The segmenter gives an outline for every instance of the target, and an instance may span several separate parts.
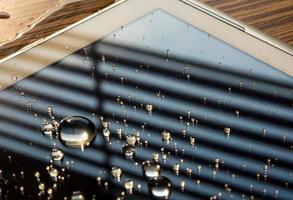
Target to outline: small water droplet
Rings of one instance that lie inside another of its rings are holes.
[[[231,129],[229,127],[225,127],[224,130],[224,132],[227,138],[231,137],[230,136]]]
[[[152,155],[152,159],[157,162],[159,161],[159,157],[160,157],[159,153],[153,153]]]
[[[102,55],[101,58],[101,59],[104,63],[106,59],[104,55]]]
[[[168,199],[172,191],[172,185],[171,181],[168,178],[160,176],[158,177],[154,177],[153,179],[149,180],[148,184],[149,190],[150,195],[155,199]]]
[[[40,191],[41,189],[41,191],[45,190],[45,184],[43,183],[39,183],[38,187]]]
[[[51,136],[56,133],[59,125],[57,121],[53,120],[54,121],[46,122],[44,123],[41,128],[41,132],[46,135],[50,135]]]
[[[265,137],[266,137],[267,132],[265,128],[263,128],[262,131],[262,136]]]
[[[166,142],[168,142],[169,141],[171,137],[170,132],[164,130],[161,135],[162,135],[162,140]]]
[[[119,181],[122,174],[122,170],[118,167],[112,167],[111,171],[111,175],[115,178],[117,178]]]
[[[176,175],[179,175],[180,165],[181,164],[174,164],[172,167],[172,168]]]
[[[181,181],[180,184],[180,188],[182,192],[184,192],[185,186],[185,181]]]
[[[96,136],[96,132],[95,125],[88,119],[84,117],[80,116],[71,116],[65,118],[61,121],[58,129],[59,135],[60,140],[67,146],[75,148],[79,148],[81,147],[88,146],[95,137]]]
[[[152,161],[144,161],[142,167],[143,174],[145,178],[150,179],[156,177],[160,176],[161,168],[158,162]]]
[[[125,78],[124,77],[120,77],[121,83],[122,84],[124,84],[125,80]]]
[[[22,186],[20,186],[19,189],[22,194],[23,194],[24,190],[24,187]],[[0,196],[1,196],[1,195],[0,194]]]
[[[56,180],[59,173],[59,171],[55,168],[50,168],[48,172],[49,172],[50,177],[55,180]]]
[[[128,158],[132,158],[130,159],[134,158],[135,154],[136,151],[134,146],[125,144],[123,147],[123,152],[125,157]]]
[[[48,111],[49,116],[53,116],[53,110],[52,106],[48,106],[47,109],[47,113]]]
[[[238,110],[236,110],[235,113],[237,118],[239,118],[240,111]]]
[[[103,128],[103,135],[105,138],[109,138],[111,133],[109,129],[105,128],[104,130]]]
[[[152,104],[146,104],[146,108],[147,112],[151,115],[152,114],[153,106]]]
[[[133,181],[129,179],[130,180],[126,180],[124,183],[124,188],[129,191],[132,191],[134,186],[134,182]]]
[[[190,144],[193,148],[195,144],[195,138],[194,137],[190,137]]]
[[[117,128],[116,131],[117,134],[119,139],[121,139],[122,135],[122,129],[121,128]]]
[[[136,136],[132,135],[127,135],[126,138],[126,144],[134,146],[136,143]]]
[[[54,161],[59,161],[63,159],[64,155],[64,153],[59,149],[53,148],[51,154],[53,162]]]
[[[19,78],[15,75],[13,75],[12,78],[13,81],[17,81],[18,79]]]
[[[239,85],[239,89],[242,90],[243,84],[240,80]]]
[[[74,191],[71,196],[71,200],[85,200],[85,198],[83,194],[79,191]]]

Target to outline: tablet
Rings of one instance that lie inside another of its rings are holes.
[[[28,47],[20,52],[2,60],[0,66],[0,159],[0,198],[7,199],[195,199],[290,199],[293,195],[292,187],[293,181],[293,107],[292,48],[264,36],[238,22],[195,2],[175,0],[130,0],[118,2],[78,23]]]

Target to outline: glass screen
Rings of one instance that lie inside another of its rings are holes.
[[[113,32],[104,38],[85,47],[57,62],[1,91],[0,96],[0,199],[172,199],[176,200],[201,199],[291,199],[293,195],[292,187],[293,181],[293,78],[212,36],[161,10],[155,11]]]

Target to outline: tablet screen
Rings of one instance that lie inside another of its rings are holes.
[[[11,76],[16,83],[0,92],[0,199],[137,199],[288,199],[292,198],[293,170],[293,78],[210,35],[161,10],[155,11],[115,31],[104,38],[87,46],[17,83],[17,77]]]

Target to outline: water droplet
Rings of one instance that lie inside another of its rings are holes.
[[[125,78],[124,77],[120,77],[121,81],[121,84],[124,84]]]
[[[144,161],[142,167],[143,174],[145,178],[150,179],[156,177],[160,176],[161,168],[158,162],[152,161]]]
[[[146,108],[147,112],[151,115],[152,114],[153,106],[152,104],[146,104]]]
[[[46,135],[52,135],[56,133],[59,125],[57,121],[53,120],[54,121],[46,122],[44,123],[41,128],[41,132]]]
[[[3,196],[4,197],[7,191],[7,186],[6,186],[8,181],[2,177],[2,170],[0,170],[0,198],[1,200]]]
[[[159,153],[153,153],[152,156],[153,160],[157,162],[159,161]]]
[[[104,129],[103,130],[103,135],[105,138],[109,138],[111,133],[110,134],[110,130],[106,128]]]
[[[37,170],[37,172],[35,172],[34,176],[37,178],[41,177],[40,176],[40,174]]]
[[[204,97],[203,100],[204,104],[207,104],[207,97]]]
[[[85,200],[85,198],[83,194],[79,191],[74,191],[71,196],[71,200]]]
[[[242,90],[243,84],[240,80],[239,85],[239,89]]]
[[[184,192],[185,186],[185,181],[181,181],[180,184],[180,188],[182,192]]]
[[[21,185],[19,189],[22,194],[24,191],[24,187],[22,186]]]
[[[132,135],[127,135],[126,138],[126,144],[134,146],[136,143],[136,136]]]
[[[99,176],[97,177],[96,178],[96,179],[99,185],[101,184],[102,179],[103,178]]]
[[[47,113],[48,111],[49,116],[53,116],[53,110],[52,106],[48,106],[47,109]]]
[[[172,185],[171,181],[168,178],[160,176],[152,179],[148,182],[149,192],[152,197],[156,199],[168,199],[172,191]]]
[[[113,72],[117,71],[116,70],[116,64],[113,64],[112,67]]]
[[[104,128],[108,128],[108,122],[104,121],[102,121],[102,127]]]
[[[240,113],[239,110],[236,110],[235,113],[237,118],[238,118]]]
[[[229,127],[225,127],[224,130],[224,132],[227,138],[229,138],[231,129]]]
[[[180,164],[174,164],[172,167],[172,168],[176,175],[180,174],[179,173],[180,168]]]
[[[70,147],[77,148],[88,146],[95,137],[96,136],[96,132],[95,125],[88,119],[84,117],[78,116],[71,116],[65,118],[61,121],[58,129],[60,140],[66,145]]]
[[[39,183],[38,187],[40,191],[41,189],[41,191],[45,190],[45,184],[43,183]]]
[[[122,174],[122,170],[120,168],[116,167],[112,167],[111,172],[111,174],[115,179],[116,177],[119,181]]]
[[[201,165],[198,165],[197,169],[199,174],[200,172],[201,174],[201,169],[202,169]]]
[[[117,131],[116,132],[117,134],[119,139],[121,139],[122,135],[122,130],[123,129],[119,128],[115,130]]]
[[[190,137],[190,145],[193,146],[195,145],[195,138],[194,137]]]
[[[219,167],[220,160],[221,159],[217,158],[215,160],[215,168],[218,169]]]
[[[130,180],[126,180],[124,183],[124,188],[127,190],[132,191],[132,190],[134,186],[134,182],[133,181],[129,179]]]
[[[168,142],[169,141],[171,137],[170,132],[164,130],[162,133],[162,137],[163,141]]]
[[[197,185],[200,185],[200,180],[198,180],[196,181]]]
[[[15,75],[13,75],[12,78],[13,81],[17,81],[18,79],[19,78]]]
[[[262,136],[265,137],[266,137],[267,131],[264,127],[262,130]]]
[[[50,168],[52,169],[48,169],[50,170],[48,171],[51,178],[55,180],[56,180],[59,173],[59,171],[55,168]]]
[[[135,155],[135,151],[136,151],[134,146],[125,144],[123,147],[123,151],[124,155],[126,158],[130,158],[132,159]]]
[[[104,63],[106,59],[104,55],[102,55],[101,59]]]
[[[189,176],[193,175],[192,174],[192,168],[186,168],[186,174]]]
[[[59,149],[53,148],[51,154],[53,162],[54,161],[59,161],[63,159],[64,155],[64,153]]]

